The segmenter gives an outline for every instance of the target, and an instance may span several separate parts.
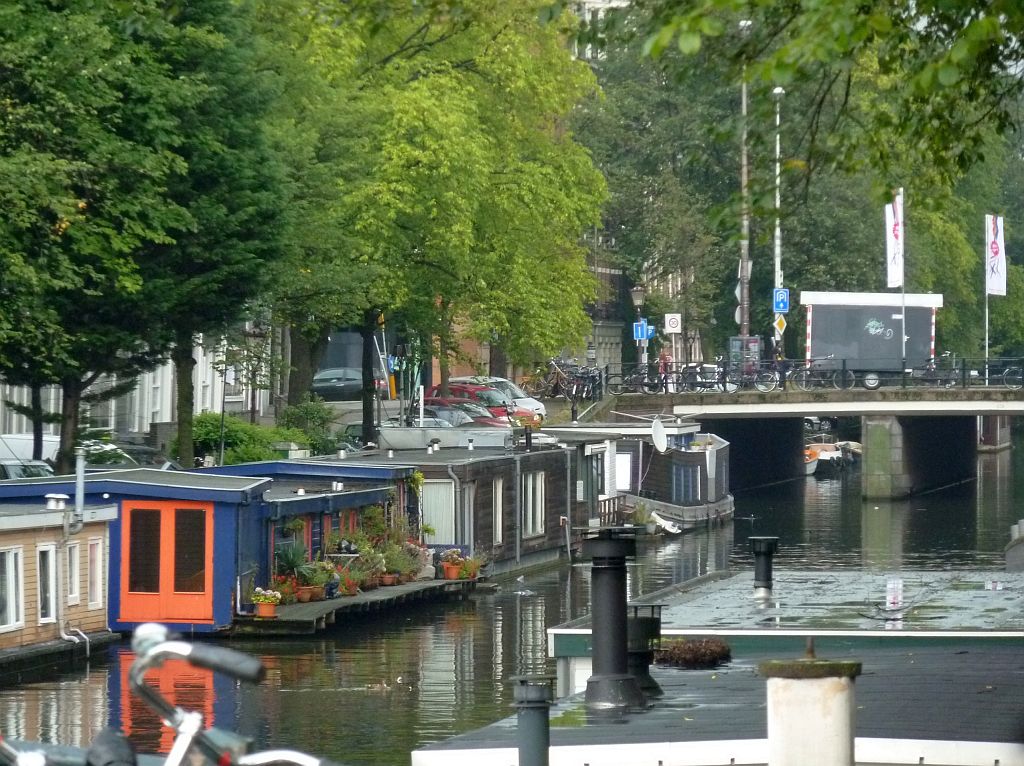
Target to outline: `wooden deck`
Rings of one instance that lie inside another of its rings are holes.
[[[232,635],[280,636],[285,635],[308,635],[324,630],[337,621],[339,616],[355,615],[389,609],[404,603],[433,600],[465,599],[476,586],[476,580],[450,580],[434,579],[378,588],[352,596],[340,596],[333,599],[279,606],[276,619],[267,619],[236,615]]]

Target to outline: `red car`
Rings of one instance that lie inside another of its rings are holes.
[[[449,398],[470,400],[480,404],[487,408],[496,418],[511,418],[516,425],[537,427],[541,425],[542,419],[536,412],[516,405],[507,395],[493,388],[481,385],[465,383],[450,383],[448,387],[449,393]],[[429,393],[430,398],[441,398],[441,386],[433,386]]]
[[[424,405],[429,406],[455,409],[471,418],[478,425],[497,427],[510,427],[510,423],[507,415],[496,416],[483,405],[473,400],[449,397],[450,398],[431,397],[424,399]]]

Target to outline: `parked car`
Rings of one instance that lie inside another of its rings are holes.
[[[501,427],[510,427],[510,423],[507,415],[496,416],[484,406],[468,399],[431,397],[424,400],[425,405],[429,405],[433,407],[440,407],[453,408],[462,413],[474,423],[482,426]]]
[[[542,417],[534,411],[518,406],[506,394],[492,387],[468,383],[449,383],[448,390],[451,398],[459,398],[474,401],[484,406],[497,418],[508,416],[515,425],[539,427],[542,421]],[[433,386],[429,393],[430,398],[441,397],[441,386]]]
[[[55,475],[52,467],[43,460],[24,460],[16,458],[0,458],[0,479],[43,478]]]
[[[361,398],[362,392],[362,370],[358,368],[341,367],[324,369],[316,373],[312,381],[311,392],[327,401],[336,401],[357,400]],[[388,391],[387,383],[379,376],[375,380],[378,395],[386,396]]]
[[[539,414],[542,418],[546,418],[546,407],[544,403],[530,396],[520,387],[512,381],[502,377],[492,376],[451,377],[450,382],[461,383],[470,383],[492,387],[506,394],[516,405],[533,411]]]

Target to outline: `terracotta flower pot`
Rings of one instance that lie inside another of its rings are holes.
[[[398,584],[398,574],[386,573],[381,576],[381,586],[393,586]]]
[[[443,574],[445,580],[455,580],[459,578],[461,567],[459,564],[450,563],[446,562],[442,562]]]
[[[259,602],[255,604],[256,608],[256,617],[263,619],[272,619],[276,618],[276,614],[277,604],[273,603]]]
[[[312,586],[299,586],[296,591],[296,598],[298,602],[303,603],[309,602],[312,598],[314,590]]]

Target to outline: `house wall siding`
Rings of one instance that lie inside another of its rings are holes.
[[[60,546],[61,529],[52,527],[18,530],[0,531],[0,547],[21,546],[23,571],[23,607],[24,627],[0,633],[0,650],[29,646],[59,639],[60,630],[56,622],[39,623],[39,611],[38,607],[39,585],[37,553],[41,546],[53,545],[60,564],[57,568],[57,597],[63,601],[66,624],[89,634],[107,629],[106,597],[101,608],[89,609],[87,600],[88,545],[90,538],[101,537],[106,541],[107,527],[105,522],[85,525],[79,534],[69,536],[69,541],[79,542],[80,558],[79,575],[81,600],[78,605],[67,606],[64,565],[65,549]],[[104,590],[106,582],[106,560],[104,560]],[[106,544],[104,544],[104,559],[106,559]]]

